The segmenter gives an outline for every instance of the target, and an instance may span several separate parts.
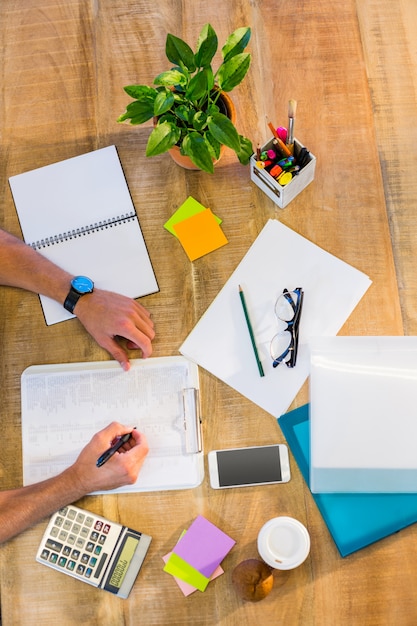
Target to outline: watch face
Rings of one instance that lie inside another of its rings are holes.
[[[79,293],[81,294],[92,293],[94,285],[93,281],[89,278],[84,276],[76,276],[71,282],[72,287]]]

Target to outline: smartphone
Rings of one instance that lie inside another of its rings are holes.
[[[288,450],[287,446],[283,444],[275,444],[271,445],[228,449],[209,451],[208,456],[209,475],[211,487],[215,489],[270,484],[288,482],[290,478],[290,470]]]

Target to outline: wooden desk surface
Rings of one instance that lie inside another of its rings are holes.
[[[180,345],[270,217],[276,218],[337,256],[371,276],[373,285],[342,329],[342,334],[375,335],[403,334],[401,307],[407,334],[416,333],[417,289],[413,256],[417,235],[414,218],[415,179],[416,55],[415,30],[417,10],[414,0],[401,0],[394,10],[388,0],[287,2],[202,0],[148,2],[144,0],[30,0],[4,0],[0,7],[0,31],[3,54],[1,90],[1,226],[21,235],[7,180],[9,176],[114,143],[120,155],[160,286],[160,293],[143,299],[157,323],[154,356],[177,354]],[[129,600],[121,600],[35,564],[34,554],[46,524],[42,523],[1,547],[0,576],[1,610],[3,626],[48,624],[129,625],[284,623],[288,625],[408,625],[416,624],[417,528],[409,528],[342,560],[293,461],[291,482],[286,485],[214,492],[206,479],[200,488],[181,492],[83,498],[79,505],[153,535],[153,544]],[[115,123],[128,100],[121,87],[134,83],[151,83],[154,76],[166,68],[164,46],[167,31],[194,43],[203,24],[210,20],[221,40],[240,25],[252,26],[252,66],[246,81],[233,92],[240,133],[251,137],[255,145],[269,137],[266,118],[285,125],[288,98],[298,100],[296,135],[317,155],[316,180],[282,212],[249,180],[249,169],[240,166],[229,151],[213,175],[182,170],[165,155],[148,160],[143,156],[150,127],[133,128]],[[46,328],[37,296],[3,287],[0,298],[1,376],[1,417],[3,445],[0,462],[1,488],[21,485],[20,422],[20,375],[29,364],[108,359],[76,320]],[[295,516],[309,528],[312,542],[311,555],[302,566],[290,573],[277,573],[272,594],[258,605],[238,599],[231,584],[231,571],[240,560],[256,556],[256,535],[265,521],[280,514]],[[224,563],[226,572],[203,593],[184,598],[170,577],[162,572],[162,558],[184,528],[201,512],[238,541]],[[201,371],[205,448],[269,443],[284,440],[274,419],[206,372]],[[221,215],[229,245],[191,264],[162,225],[189,194]],[[294,401],[296,407],[309,399],[306,385]]]

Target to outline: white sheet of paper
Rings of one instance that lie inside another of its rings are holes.
[[[368,276],[327,252],[276,220],[271,219],[267,223],[241,262],[180,348],[181,353],[191,359],[277,418],[287,410],[309,374],[309,357],[308,344],[309,338],[324,335],[336,335],[371,284]],[[290,290],[301,286],[304,291],[304,301],[300,327],[300,339],[297,366],[291,369],[283,365],[273,369],[269,343],[278,330],[274,307],[277,298],[285,288]],[[238,292],[239,284],[243,289],[265,375],[260,378]]]

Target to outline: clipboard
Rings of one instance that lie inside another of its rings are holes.
[[[148,438],[149,452],[135,484],[100,493],[138,492],[194,488],[202,482],[204,475],[203,442],[202,443],[198,366],[181,356],[131,360],[131,369],[125,373],[115,361],[30,366],[22,374],[21,383],[23,484],[28,485],[57,475],[73,463],[81,450],[96,432],[114,421],[133,425]]]

